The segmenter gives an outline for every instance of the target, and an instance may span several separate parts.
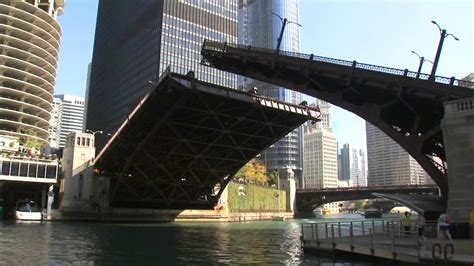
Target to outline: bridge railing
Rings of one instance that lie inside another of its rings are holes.
[[[396,75],[401,76],[406,76],[412,78],[416,78],[417,72],[387,67],[368,64],[360,63],[354,61],[350,61],[326,57],[310,55],[301,53],[284,51],[277,51],[273,49],[249,46],[247,45],[225,43],[205,40],[201,49],[206,49],[221,52],[225,52],[227,47],[244,49],[250,52],[251,51],[282,55],[294,57],[321,62],[322,62],[363,69]],[[474,88],[474,82],[472,82],[456,79],[452,76],[451,78],[439,76],[435,76],[434,82],[469,88]],[[417,79],[425,80],[429,80],[430,76],[429,74],[420,73]]]
[[[324,243],[329,244],[335,247],[339,244],[348,244],[353,247],[358,246],[370,247],[372,249],[378,248],[383,249],[388,249],[395,253],[403,250],[412,249],[416,249],[418,257],[420,257],[420,252],[423,248],[423,243],[426,238],[436,239],[438,235],[438,227],[436,221],[427,221],[424,234],[421,237],[416,226],[411,225],[409,230],[404,230],[401,220],[394,219],[392,220],[370,220],[343,222],[337,222],[305,223],[301,224],[301,233],[302,247],[308,241],[316,244],[318,247]]]

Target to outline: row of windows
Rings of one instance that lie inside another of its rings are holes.
[[[49,165],[34,163],[24,163],[16,162],[4,161],[0,163],[0,171],[1,175],[8,176],[28,177],[33,178],[56,178],[57,174],[57,165]]]
[[[81,137],[77,136],[75,137],[71,137],[67,138],[66,143],[67,141],[67,146],[74,146],[74,142],[76,146],[94,147],[94,140],[88,137]]]

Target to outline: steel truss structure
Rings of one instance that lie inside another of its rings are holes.
[[[99,175],[110,177],[110,206],[115,207],[183,209],[181,208],[212,208],[235,173],[252,158],[309,119],[319,121],[319,112],[316,108],[286,103],[255,94],[255,89],[250,92],[238,91],[199,81],[193,77],[193,72],[183,75],[166,72],[154,85],[154,89],[143,99],[99,154],[95,163],[95,172]]]
[[[202,64],[274,84],[310,95],[341,107],[358,115],[377,127],[397,142],[417,161],[439,186],[444,198],[448,193],[448,186],[445,149],[442,131],[440,124],[444,114],[443,102],[447,101],[474,97],[474,90],[468,88],[474,84],[453,78],[435,77],[434,81],[429,80],[429,75],[397,69],[317,56],[233,44],[205,41],[202,48]]]

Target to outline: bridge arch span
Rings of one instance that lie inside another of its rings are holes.
[[[465,87],[473,84],[451,78],[435,77],[434,81],[429,80],[429,75],[423,74],[419,76],[414,72],[335,59],[240,45],[205,41],[202,48],[203,64],[234,73],[294,90],[324,100],[354,113],[376,126],[404,148],[423,168],[439,186],[444,197],[448,194],[446,159],[443,136],[440,124],[444,114],[443,102],[451,100],[474,97],[474,90]]]

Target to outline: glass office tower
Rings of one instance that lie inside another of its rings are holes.
[[[284,17],[288,20],[281,43],[280,50],[294,52],[300,52],[299,29],[299,14],[298,10],[299,0],[239,0],[239,43],[259,47],[271,48],[276,49]],[[293,169],[296,175],[301,174],[302,164],[302,130],[299,128],[291,133],[264,152],[263,157],[268,169],[281,169],[289,167]],[[302,98],[300,93],[288,90],[284,88],[250,79],[239,76],[239,88],[245,90],[254,87],[258,88],[259,93],[284,101],[299,104]]]
[[[86,129],[95,130],[101,130],[107,133],[114,133],[134,108],[140,99],[150,91],[152,84],[168,66],[174,72],[185,74],[189,71],[193,71],[198,79],[224,86],[237,88],[237,81],[235,75],[200,65],[200,52],[203,41],[207,39],[233,43],[237,43],[237,18],[238,8],[236,0],[207,1],[193,0],[166,0],[162,1],[140,0],[128,1],[100,0],[99,5],[88,98]],[[105,143],[108,135],[97,136],[98,152]]]

